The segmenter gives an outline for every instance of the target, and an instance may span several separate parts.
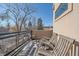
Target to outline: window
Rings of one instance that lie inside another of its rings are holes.
[[[68,8],[68,3],[61,3],[57,10],[56,9],[55,15],[55,19],[64,13]]]

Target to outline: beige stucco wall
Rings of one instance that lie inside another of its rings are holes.
[[[77,4],[73,4],[73,11],[66,15],[62,18],[54,22],[53,27],[53,31],[60,34],[73,38],[78,41],[79,41],[79,4],[75,3]]]

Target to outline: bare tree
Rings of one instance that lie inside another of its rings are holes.
[[[7,10],[4,12],[0,13],[0,19],[1,21],[6,21],[7,23],[8,32],[10,30],[10,26],[9,19],[10,18],[8,14],[8,10]],[[5,20],[5,19],[6,19],[7,20]]]
[[[23,24],[25,28],[26,22],[26,21],[31,19],[31,16],[30,15],[36,11],[33,9],[33,8],[26,4],[4,4],[6,7],[4,11],[6,12],[2,14],[5,14],[3,15],[1,14],[0,16],[2,19],[3,20],[7,18],[8,18],[9,15],[9,17],[10,18],[6,20],[8,21],[10,19],[11,20],[15,23],[16,27],[16,30],[19,31],[17,32],[22,31]],[[18,36],[20,35],[17,35],[16,38],[16,47],[19,42],[19,37]],[[9,28],[9,24],[7,21],[8,25],[7,25]]]
[[[31,14],[35,12],[36,11],[32,8],[31,8],[26,4],[4,4],[7,6],[6,11],[8,11],[8,13],[11,18],[14,22],[16,26],[17,31],[21,31],[22,29],[23,24],[25,27],[25,24]]]
[[[8,32],[10,29],[10,24],[8,20],[7,21],[7,26]]]
[[[28,26],[29,30],[33,29],[32,28],[32,24],[31,21],[29,21]]]

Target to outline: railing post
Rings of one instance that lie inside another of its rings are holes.
[[[16,48],[17,46],[17,34],[16,36]]]
[[[73,55],[73,45],[70,50],[71,52],[70,51],[72,57]]]
[[[30,35],[31,33],[31,40],[32,38],[32,29]]]
[[[19,42],[19,31],[16,36],[16,48],[18,46]]]
[[[76,56],[76,45],[74,43],[74,56]]]
[[[74,44],[74,56],[79,56],[79,42],[77,41],[75,41]]]
[[[78,57],[79,55],[79,45],[78,47]]]
[[[26,35],[26,33],[24,33],[23,38],[24,36],[23,41],[23,42],[26,41],[26,37],[25,39]]]

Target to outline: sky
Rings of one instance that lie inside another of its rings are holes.
[[[52,26],[53,20],[53,11],[52,7],[53,9],[53,4],[47,3],[40,3],[39,4],[35,4],[31,5],[34,6],[37,10],[37,12],[32,15],[36,16],[38,18],[42,18],[42,19],[44,26]]]
[[[41,18],[43,22],[43,25],[46,26],[52,26],[53,24],[53,11],[52,7],[53,9],[53,4],[51,3],[33,3],[28,5],[36,9],[36,12],[32,14],[35,18],[36,16],[36,19]],[[0,11],[4,10],[4,8],[0,6]],[[3,22],[1,23],[5,25],[6,23],[7,22]],[[12,23],[14,22],[10,21],[11,24],[14,24]],[[2,5],[1,3],[0,5]],[[5,6],[5,8],[6,8],[6,7]]]

